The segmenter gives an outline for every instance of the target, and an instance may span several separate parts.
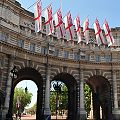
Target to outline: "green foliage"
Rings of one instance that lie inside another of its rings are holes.
[[[91,105],[90,107],[91,103],[91,90],[87,84],[84,85],[85,101],[85,109],[87,113],[89,113],[91,109]]]
[[[23,88],[15,88],[14,94],[13,105],[13,113],[16,113],[17,110],[16,105],[17,101],[17,97],[21,98],[20,99],[21,104],[21,108],[22,112],[24,111],[25,107],[29,105],[31,103],[32,93],[31,94],[28,90],[26,94],[25,91]]]
[[[36,102],[32,107],[26,110],[28,114],[34,115],[36,112]]]
[[[68,98],[68,91],[67,87],[63,84],[61,86],[61,92],[58,92],[58,98],[55,97],[57,97],[57,92],[54,90],[53,89],[50,93],[50,105],[51,113],[54,114],[55,114],[56,108],[57,106],[57,108],[59,111],[66,110],[67,110]],[[56,103],[59,105],[56,106]],[[58,103],[57,103],[57,99],[58,99]]]

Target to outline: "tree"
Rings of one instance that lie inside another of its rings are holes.
[[[89,114],[89,113],[91,109],[91,105],[90,107],[91,103],[91,91],[90,87],[86,84],[84,86],[85,100],[85,109],[88,114]]]
[[[68,106],[67,107],[68,103],[68,90],[66,86],[64,85],[66,84],[61,84],[61,91],[58,91],[58,103],[57,104],[58,104],[56,107],[56,102],[57,102],[56,99],[57,92],[54,90],[53,89],[50,93],[50,103],[51,113],[54,114],[56,110],[56,108],[57,107],[59,108],[57,108],[59,111],[66,110],[67,110]]]
[[[27,112],[28,113],[32,115],[34,115],[36,112],[36,102],[32,107],[26,110]]]
[[[25,91],[22,87],[20,88],[15,88],[14,94],[13,107],[13,113],[16,113],[17,111],[16,102],[17,104],[17,98],[19,97],[20,101],[21,105],[20,103],[21,107],[21,112],[23,112],[26,106],[27,106],[31,103],[32,93],[31,94],[28,90],[27,93]]]

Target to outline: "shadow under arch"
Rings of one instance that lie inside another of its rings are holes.
[[[100,120],[100,105],[102,109],[102,120],[112,120],[112,109],[111,94],[111,86],[109,80],[104,77],[99,75],[95,75],[91,77],[86,81],[86,84],[88,84],[92,91],[93,107],[93,119],[98,120]]]
[[[68,114],[67,119],[70,120],[76,120],[77,118],[77,83],[74,77],[71,75],[67,73],[60,73],[56,75],[52,80],[53,81],[60,81],[64,83],[68,89]]]
[[[23,68],[19,70],[18,70],[17,74],[17,78],[13,80],[12,90],[11,94],[12,93],[11,97],[12,101],[13,101],[14,93],[15,86],[21,81],[24,80],[29,80],[33,81],[36,85],[38,89],[37,94],[37,105],[36,116],[36,120],[43,120],[44,115],[43,114],[42,106],[43,100],[43,79],[39,72],[38,71],[34,69],[29,67],[24,67],[26,68]],[[10,104],[9,110],[10,108],[12,111],[13,106],[13,102],[12,102]]]

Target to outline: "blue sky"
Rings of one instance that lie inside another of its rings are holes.
[[[103,23],[105,18],[108,22],[110,27],[119,27],[120,25],[119,18],[120,20],[120,14],[119,16],[120,8],[120,0],[42,0],[42,9],[43,9],[51,3],[52,3],[53,10],[53,14],[60,6],[60,3],[62,3],[62,16],[65,16],[68,11],[70,10],[72,15],[73,20],[77,14],[78,15],[79,15],[81,21],[81,25],[87,16],[88,16],[90,23],[90,27],[93,27],[93,23],[96,18],[97,17],[99,21],[101,26],[102,26]],[[36,1],[34,0],[16,0],[22,4],[20,5],[26,9],[30,6]],[[34,12],[34,8],[33,6],[29,9],[27,10]],[[60,2],[61,1],[63,2]]]

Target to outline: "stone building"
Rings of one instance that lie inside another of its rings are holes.
[[[88,45],[86,45],[83,35],[82,37],[83,41],[79,44],[77,44],[77,36],[74,40],[74,45],[69,42],[65,39],[58,40],[55,33],[50,36],[46,36],[45,30],[45,26],[43,26],[43,30],[39,33],[35,33],[34,26],[34,20],[33,22],[34,15],[30,12],[21,7],[20,3],[14,0],[1,0],[0,3],[0,112],[2,116],[3,120],[12,116],[12,104],[14,92],[14,89],[18,82],[25,80],[30,80],[34,81],[38,88],[37,101],[36,120],[43,120],[44,116],[50,115],[49,99],[50,91],[50,84],[52,80],[62,81],[67,86],[68,90],[68,120],[82,120],[86,119],[86,112],[84,106],[84,93],[83,88],[84,84],[88,84],[92,91],[93,97],[93,113],[94,119],[98,120],[99,118],[100,105],[102,108],[103,119],[109,119],[120,120],[120,51],[120,27],[112,28],[112,33],[115,39],[115,45],[109,49],[105,44],[98,47],[95,41],[95,36],[94,31],[91,27],[90,32],[90,41]],[[10,76],[10,72],[14,67],[16,65],[17,73],[17,78],[12,79]]]

